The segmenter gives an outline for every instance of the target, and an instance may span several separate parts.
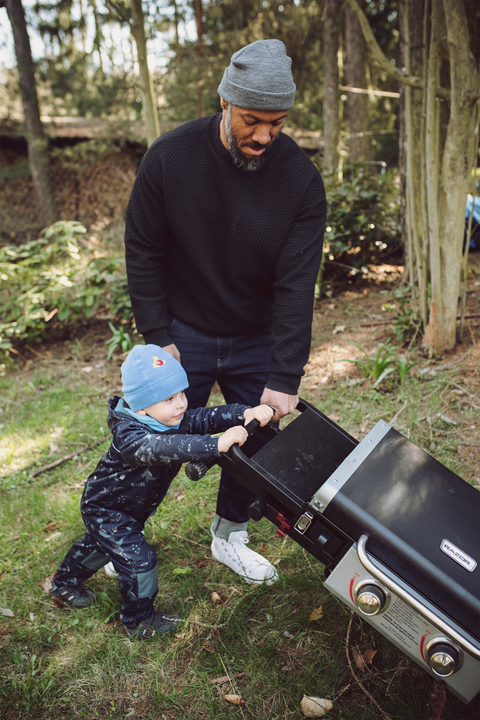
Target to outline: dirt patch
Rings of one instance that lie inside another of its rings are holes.
[[[349,343],[356,342],[368,352],[375,351],[379,344],[393,338],[392,323],[395,316],[395,308],[392,300],[394,292],[401,284],[403,267],[392,264],[371,267],[368,275],[362,279],[345,279],[326,282],[331,297],[323,297],[315,309],[312,328],[312,344],[310,357],[300,391],[314,392],[348,375],[353,381],[361,376],[358,369],[344,359],[347,357],[360,357],[362,352]],[[27,344],[18,345],[15,359],[22,374],[34,374],[38,369],[39,364],[58,367],[67,363],[86,376],[95,385],[101,385],[105,394],[120,393],[120,366],[123,359],[118,353],[108,362],[106,341],[112,336],[106,320],[96,318],[67,330],[61,338],[32,347]],[[464,406],[480,410],[480,253],[472,253],[470,260],[467,287],[465,331],[463,337],[454,350],[437,359],[427,359],[418,346],[410,347],[406,341],[398,352],[407,352],[412,359],[419,362],[426,372],[433,373],[445,368],[454,368],[460,370],[458,387],[454,389]],[[465,427],[458,453],[472,478],[478,476],[480,461],[480,411],[473,426]],[[462,429],[462,417],[450,408],[446,408],[457,432]]]

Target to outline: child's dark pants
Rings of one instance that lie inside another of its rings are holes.
[[[158,591],[157,560],[156,553],[143,536],[144,523],[121,511],[111,510],[103,510],[94,515],[82,515],[87,529],[83,538],[73,545],[55,574],[54,581],[57,586],[73,586],[84,582],[111,560],[119,575],[121,599],[121,618],[126,626],[133,627],[152,614],[154,600]]]

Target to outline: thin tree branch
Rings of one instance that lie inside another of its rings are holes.
[[[119,5],[111,0],[105,0],[106,5],[117,14],[120,19],[127,24],[131,26],[131,20],[128,16]]]
[[[372,702],[379,711],[383,720],[393,720],[385,712],[371,694],[367,690],[354,672],[349,652],[350,636],[353,620],[355,616],[355,612],[351,611],[349,624],[348,626],[345,645],[346,656],[351,673],[355,681],[367,698]]]
[[[32,473],[29,477],[34,478],[43,473],[51,470],[69,460],[79,455],[92,449],[98,445],[108,440],[108,436],[101,438],[89,446],[85,446],[47,465],[40,468]]]
[[[355,0],[346,0],[346,1],[356,16],[362,29],[366,42],[373,56],[385,71],[391,75],[400,82],[415,88],[423,89],[425,84],[423,78],[412,76],[392,65],[378,44],[366,16]],[[445,99],[450,99],[450,91],[438,85],[436,91],[437,95]]]

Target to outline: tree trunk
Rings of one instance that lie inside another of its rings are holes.
[[[147,56],[147,49],[142,0],[131,0],[131,10],[132,14],[131,29],[136,42],[139,70],[139,76],[143,115],[146,127],[147,143],[149,147],[160,134],[158,115],[155,99],[152,78],[149,70]]]
[[[196,54],[197,56],[197,88],[196,111],[196,117],[203,117],[203,87],[204,81],[202,75],[202,70],[204,50],[203,41],[203,10],[201,0],[194,0],[196,26],[197,32]]]
[[[451,94],[450,113],[441,165],[438,206],[438,221],[440,264],[440,281],[436,294],[432,284],[432,299],[430,319],[425,338],[427,345],[440,352],[454,348],[456,341],[456,325],[457,305],[459,296],[466,199],[469,189],[469,183],[474,165],[472,149],[472,138],[475,128],[475,104],[478,100],[478,70],[469,50],[468,30],[463,0],[444,0],[444,5],[449,53]],[[441,309],[442,317],[437,316]]]
[[[416,13],[409,23],[407,18],[402,29],[405,48],[404,70],[394,69],[377,44],[367,20],[355,0],[345,0],[357,16],[369,48],[383,67],[401,82],[409,86],[405,92],[406,172],[406,211],[409,251],[410,281],[419,292],[420,307],[426,322],[428,279],[431,284],[431,296],[424,340],[429,350],[440,353],[455,347],[457,306],[459,297],[466,197],[476,158],[472,149],[475,130],[476,106],[480,97],[478,68],[474,57],[470,54],[467,21],[463,0],[423,0],[424,11],[421,73],[418,51],[410,48],[410,43],[418,44],[411,23],[420,23],[420,0],[403,4],[406,12]],[[441,44],[446,34],[448,48],[449,88],[441,86]],[[422,88],[422,99],[413,97],[411,88]],[[448,117],[446,132],[440,130],[440,117]]]
[[[339,115],[339,82],[338,61],[339,39],[339,24],[338,17],[341,7],[336,0],[326,0],[325,16],[323,36],[324,42],[324,96],[323,103],[324,125],[324,166],[327,171],[334,171],[339,165],[340,122]]]
[[[25,136],[27,141],[30,166],[44,225],[51,225],[59,219],[51,178],[48,157],[48,140],[45,136],[41,121],[34,72],[34,68],[23,6],[21,0],[6,0],[5,4],[12,29],[19,76],[19,83],[23,106],[25,126]]]
[[[370,127],[369,120],[369,95],[349,92],[347,100],[350,140],[350,159],[352,163],[361,160],[371,160],[373,156],[371,138],[368,132]],[[347,86],[367,89],[367,47],[357,19],[351,8],[347,6],[345,10],[347,66]],[[358,3],[365,10],[365,0]]]

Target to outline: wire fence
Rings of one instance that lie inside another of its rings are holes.
[[[50,169],[60,219],[80,221],[88,230],[98,232],[122,224],[141,154],[137,151],[122,150],[100,160],[76,165],[71,162],[66,164],[57,159],[51,160]],[[0,244],[18,244],[34,239],[43,228],[40,210],[27,157],[19,154],[14,161],[0,149]],[[373,172],[384,172],[384,167],[398,166],[398,137],[395,131],[371,132],[375,144],[375,162],[371,162]],[[349,136],[342,138],[342,154],[345,162],[349,157]],[[318,148],[307,146],[311,139],[305,137],[301,145],[307,154],[318,153]]]
[[[51,162],[51,176],[60,219],[65,220],[78,220],[89,230],[101,231],[122,223],[136,173],[137,163],[136,158],[127,154],[119,153],[109,158],[75,167],[65,166],[56,161]],[[2,244],[18,244],[34,239],[43,228],[41,213],[28,163],[22,159],[17,163],[3,166],[0,172],[0,231]]]

